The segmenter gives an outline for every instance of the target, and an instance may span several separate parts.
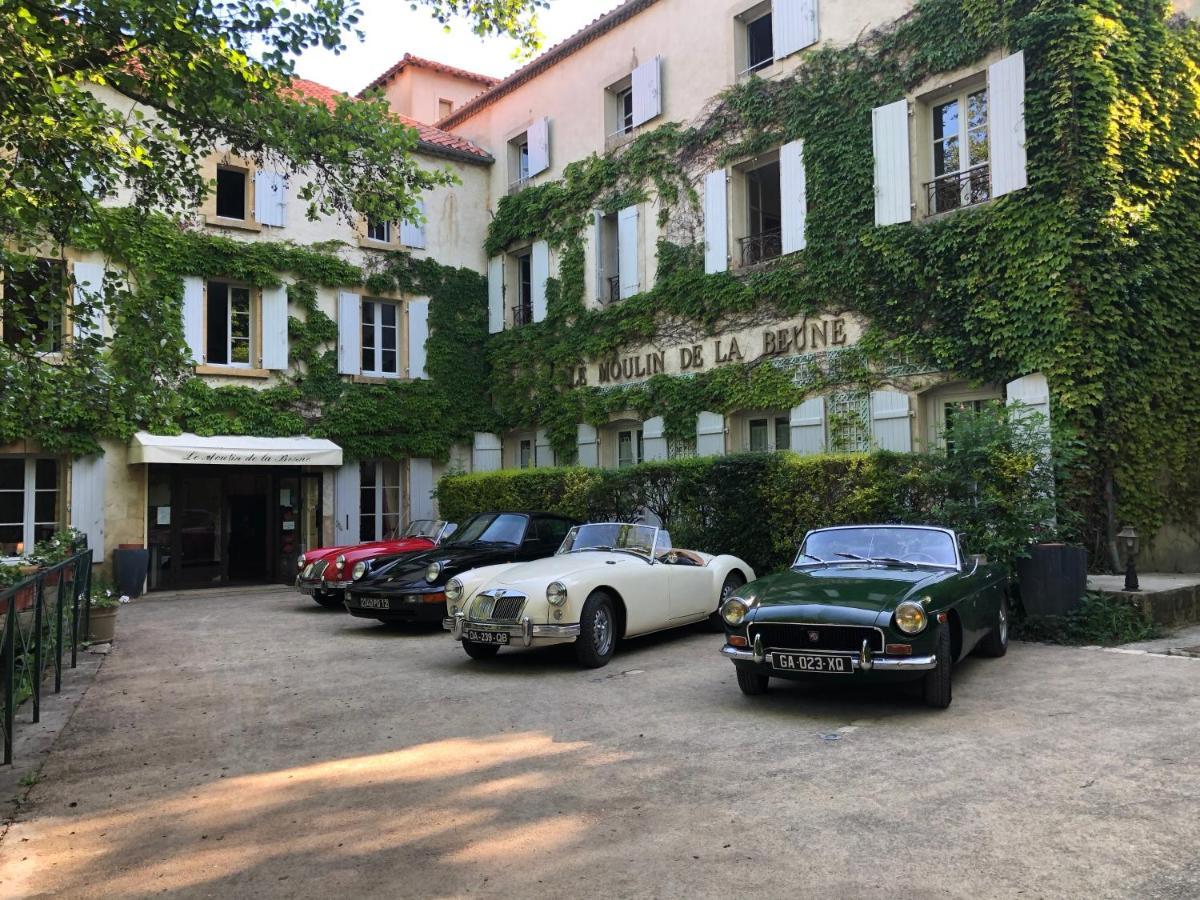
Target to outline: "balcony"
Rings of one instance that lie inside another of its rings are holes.
[[[620,274],[605,278],[606,287],[606,291],[602,301],[606,304],[610,304],[618,302],[621,298],[620,289]]]
[[[782,256],[782,238],[781,229],[773,229],[764,232],[739,239],[742,267],[748,267]]]
[[[981,203],[990,199],[990,166],[985,163],[963,171],[952,173],[942,176],[926,184],[929,214],[933,215]]]
[[[526,304],[521,304],[511,308],[512,316],[512,322],[514,328],[530,324],[533,322],[533,316],[532,305]]]

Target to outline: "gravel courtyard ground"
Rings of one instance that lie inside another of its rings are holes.
[[[117,643],[66,729],[22,813],[0,844],[0,896],[135,897],[162,893],[188,897],[725,897],[739,895],[774,897],[1196,897],[1200,889],[1200,659],[1015,644],[1003,660],[970,659],[956,670],[955,703],[947,712],[927,711],[909,691],[869,692],[781,685],[765,698],[743,698],[716,636],[692,630],[628,643],[605,670],[580,671],[567,651],[506,652],[490,663],[473,663],[440,631],[397,631],[328,611],[289,591],[260,589],[143,600],[121,609]]]

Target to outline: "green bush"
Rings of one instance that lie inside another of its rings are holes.
[[[1153,639],[1159,634],[1159,629],[1128,601],[1109,595],[1098,593],[1087,593],[1079,608],[1064,616],[1022,616],[1014,619],[1013,638],[1022,640],[1071,645],[1115,645]]]

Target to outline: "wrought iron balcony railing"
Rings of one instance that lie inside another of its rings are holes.
[[[533,320],[532,307],[531,305],[522,304],[512,307],[512,315],[513,327],[518,327],[530,324]]]
[[[990,199],[990,166],[986,162],[970,169],[941,176],[926,184],[929,214],[935,214],[981,203]]]
[[[781,229],[774,229],[739,239],[740,243],[742,266],[749,266],[782,256],[782,238]]]
[[[605,303],[613,303],[617,302],[621,299],[620,290],[620,276],[619,275],[610,276],[606,279],[607,285],[607,293],[605,299]]]

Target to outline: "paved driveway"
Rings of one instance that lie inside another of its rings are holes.
[[[1195,897],[1200,886],[1200,660],[1015,644],[1005,660],[969,660],[956,671],[955,702],[946,712],[930,712],[904,690],[878,694],[783,685],[764,698],[743,698],[714,635],[693,631],[634,642],[600,671],[579,671],[568,652],[503,653],[491,663],[473,663],[440,632],[399,632],[324,610],[288,591],[260,590],[142,601],[121,609],[117,645],[67,728],[23,814],[0,845],[0,895],[283,897],[586,897],[886,897]]]

